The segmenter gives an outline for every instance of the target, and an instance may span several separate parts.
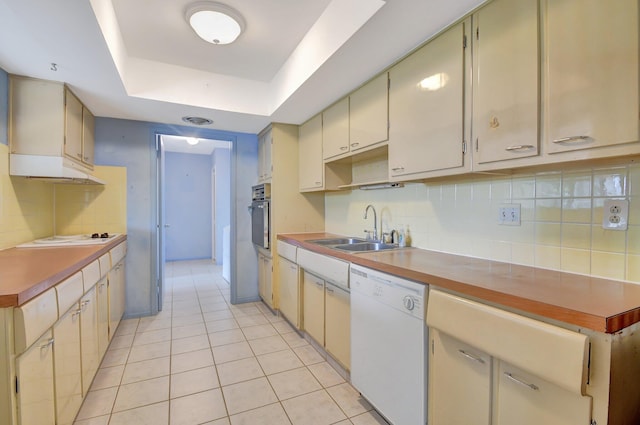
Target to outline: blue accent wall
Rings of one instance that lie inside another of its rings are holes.
[[[165,222],[171,226],[166,229],[166,261],[212,258],[212,183],[211,179],[212,163],[211,156],[207,155],[166,152],[165,157]],[[227,201],[227,210],[229,205]]]
[[[0,69],[0,143],[7,145],[8,143],[8,74],[4,70]]]

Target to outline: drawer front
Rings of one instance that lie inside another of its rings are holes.
[[[308,251],[303,249],[299,249],[297,257],[299,266],[324,279],[337,285],[345,288],[349,288],[349,263],[344,261],[327,256]]]
[[[278,240],[277,243],[277,249],[278,255],[283,257],[294,263],[298,262],[297,261],[297,247],[282,241]]]
[[[81,298],[84,293],[83,276],[82,272],[78,272],[64,281],[56,285],[55,289],[56,289],[58,301],[58,309],[61,315],[65,314],[67,310]]]
[[[126,242],[123,242],[112,249],[110,250],[111,260],[111,266],[115,265],[119,262],[125,257],[126,253]]]
[[[575,332],[436,290],[430,291],[427,313],[427,325],[473,346],[495,357],[508,362],[528,372],[577,394],[582,394],[587,375],[588,339],[586,335]]]
[[[84,285],[84,291],[85,293],[91,289],[100,279],[101,277],[99,260],[96,260],[90,264],[82,269],[82,273]]]
[[[111,257],[109,253],[108,253],[106,254],[105,254],[99,258],[100,271],[101,277],[105,277],[111,268]]]
[[[53,287],[37,297],[23,305],[14,309],[14,325],[16,354],[22,353],[30,346],[49,328],[58,320],[58,309],[56,292]]]

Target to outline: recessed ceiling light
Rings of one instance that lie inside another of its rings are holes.
[[[187,7],[185,16],[187,21],[199,37],[208,42],[214,44],[228,44],[234,42],[244,29],[244,21],[241,15],[236,11],[230,7],[220,3],[219,2],[196,2]]]
[[[194,116],[185,116],[181,119],[185,122],[195,125],[208,125],[213,123],[213,120],[207,118]]]
[[[196,138],[192,137],[187,137],[186,140],[187,143],[192,146],[197,145],[199,142],[200,141]]]

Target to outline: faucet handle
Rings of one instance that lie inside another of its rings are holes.
[[[364,231],[366,239],[369,240],[375,239],[375,233],[374,231],[365,229]],[[372,234],[374,234],[373,236],[372,238]]]

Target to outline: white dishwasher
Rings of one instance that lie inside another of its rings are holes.
[[[426,352],[427,330],[424,318],[426,301],[425,296],[426,285],[406,280],[352,264],[350,270],[351,302],[351,384],[389,421],[394,425],[425,425],[427,416],[426,402],[427,398],[426,361]]]

